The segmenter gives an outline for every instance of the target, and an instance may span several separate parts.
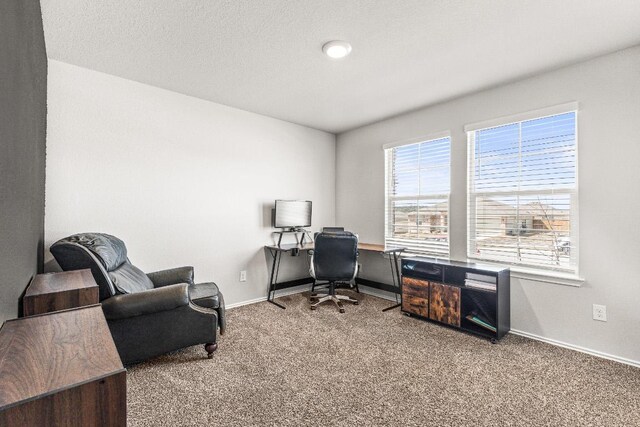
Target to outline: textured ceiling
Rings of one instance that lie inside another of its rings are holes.
[[[423,106],[587,58],[640,43],[640,0],[446,0],[228,0],[154,0],[66,1],[42,0],[42,5],[47,53],[50,58],[223,104],[336,133]],[[352,54],[342,61],[330,60],[322,54],[321,45],[332,39],[348,40],[353,46]]]

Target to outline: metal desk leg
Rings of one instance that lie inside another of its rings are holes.
[[[270,280],[268,296],[267,301],[277,306],[282,309],[287,309],[284,306],[274,301],[277,281],[282,251],[272,250],[271,253],[273,258],[273,262],[270,276]]]
[[[400,287],[401,282],[400,273],[398,265],[398,256],[397,252],[393,252],[393,260],[389,258],[390,262],[391,272],[394,286]],[[392,306],[386,308],[381,311],[385,312],[397,308],[401,306],[401,302],[398,301],[398,295],[396,292],[395,296],[396,300],[396,304]]]

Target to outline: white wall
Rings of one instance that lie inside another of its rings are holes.
[[[574,101],[579,101],[579,159],[580,273],[587,281],[579,288],[512,278],[512,329],[623,358],[640,363],[640,166],[640,46],[613,54],[396,117],[338,135],[337,144],[337,171],[336,222],[358,232],[362,240],[382,243],[384,236],[384,181],[383,144],[449,130],[452,137],[451,258],[461,260],[466,257],[466,138],[463,125]],[[607,305],[608,323],[592,321],[592,303]]]
[[[98,231],[116,235],[126,242],[132,262],[147,272],[183,265],[194,265],[197,281],[216,281],[229,305],[267,296],[267,260],[262,245],[272,242],[270,208],[276,198],[313,200],[313,228],[334,224],[335,202],[335,135],[190,97],[56,61],[49,60],[49,75],[45,234],[46,248],[58,239],[77,232]],[[282,280],[300,277],[306,273],[306,257],[284,259]],[[239,270],[248,270],[247,282],[239,283]]]

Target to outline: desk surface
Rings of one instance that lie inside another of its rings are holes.
[[[119,357],[100,306],[94,305],[88,307],[6,321],[0,330],[0,410],[28,400],[44,396],[115,373],[124,372],[124,368]]]
[[[402,252],[407,248],[401,247],[385,247],[385,245],[379,244],[375,244],[358,242],[358,248],[359,250],[376,252],[381,253],[387,253]],[[264,246],[268,249],[278,251],[287,252],[297,248],[302,251],[305,251],[314,249],[314,243],[307,243],[302,245],[294,244],[269,245]]]

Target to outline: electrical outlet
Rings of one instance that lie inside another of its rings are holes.
[[[593,319],[596,320],[605,322],[607,321],[606,306],[604,305],[593,304]]]
[[[241,272],[240,270],[240,276],[239,281],[242,282],[246,282],[247,278],[246,276],[247,274],[246,270],[242,270]]]

